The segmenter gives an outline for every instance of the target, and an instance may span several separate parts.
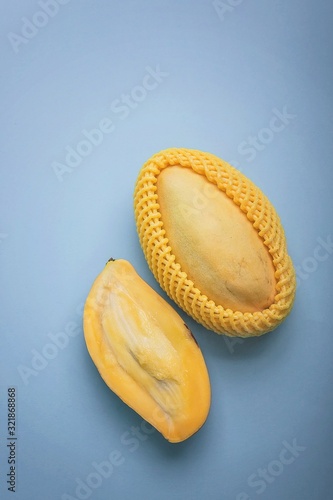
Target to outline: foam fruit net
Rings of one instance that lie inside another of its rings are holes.
[[[144,164],[137,179],[134,196],[134,204],[137,229],[141,245],[148,264],[156,279],[167,294],[188,314],[198,322],[214,332],[240,337],[259,336],[277,327],[289,313],[293,304],[296,286],[295,274],[292,262],[287,252],[286,241],[283,228],[275,209],[261,190],[240,172],[229,164],[210,153],[180,148],[171,148],[157,153]],[[162,169],[175,165],[191,169],[199,174],[203,175],[229,197],[246,215],[267,247],[275,267],[276,291],[273,303],[265,310],[252,313],[244,313],[225,308],[203,295],[182,269],[181,264],[173,253],[164,230],[162,218],[159,208],[157,189],[157,178]]]

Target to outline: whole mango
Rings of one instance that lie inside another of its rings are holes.
[[[290,312],[293,304],[296,286],[294,269],[288,253],[284,231],[276,211],[262,191],[240,172],[226,162],[209,153],[205,153],[195,150],[171,148],[158,153],[145,163],[138,176],[134,197],[135,218],[140,242],[149,266],[160,285],[181,308],[205,327],[218,333],[244,337],[260,335],[276,328]]]

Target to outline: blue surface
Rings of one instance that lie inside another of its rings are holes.
[[[327,1],[234,1],[78,1],[39,2],[27,0],[23,2],[2,2],[0,9],[1,55],[1,143],[0,250],[1,268],[0,497],[21,500],[91,499],[97,500],[203,500],[327,500],[333,498],[332,461],[332,286],[332,107],[332,3]],[[103,383],[87,353],[83,338],[81,306],[94,279],[110,256],[129,259],[142,277],[164,296],[148,269],[137,238],[132,207],[133,188],[140,167],[154,152],[174,146],[206,150],[233,163],[264,190],[275,206],[283,222],[299,280],[297,299],[291,315],[279,329],[265,336],[236,343],[204,329],[180,312],[195,334],[207,362],[212,386],[212,407],[206,425],[184,444],[172,445],[144,426],[140,417],[120,401]],[[7,490],[7,387],[17,388],[16,495]],[[97,126],[104,130],[82,143]],[[279,122],[273,119],[278,113],[285,115]],[[72,153],[78,147],[81,157]]]

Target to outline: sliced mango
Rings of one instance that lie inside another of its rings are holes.
[[[191,436],[205,423],[210,407],[210,382],[205,362],[200,349],[190,331],[176,311],[149,286],[136,272],[131,264],[124,260],[110,260],[95,281],[86,300],[84,311],[84,332],[86,344],[91,357],[105,383],[128,405],[159,431],[169,442],[180,442]]]

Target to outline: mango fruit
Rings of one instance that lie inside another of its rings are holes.
[[[296,285],[294,268],[288,252],[284,231],[276,211],[266,196],[244,175],[226,162],[209,153],[181,148],[170,148],[156,154],[145,163],[138,175],[134,195],[134,207],[137,230],[142,248],[149,266],[160,285],[166,292],[183,310],[208,329],[222,334],[245,337],[261,335],[276,328],[290,313],[294,301]]]
[[[158,430],[170,442],[180,442],[190,437],[203,425],[209,413],[211,393],[208,371],[200,349],[190,331],[176,311],[143,280],[128,261],[111,259],[106,265],[94,282],[85,303],[83,321],[84,335],[88,351],[101,376],[109,388],[142,417]]]

